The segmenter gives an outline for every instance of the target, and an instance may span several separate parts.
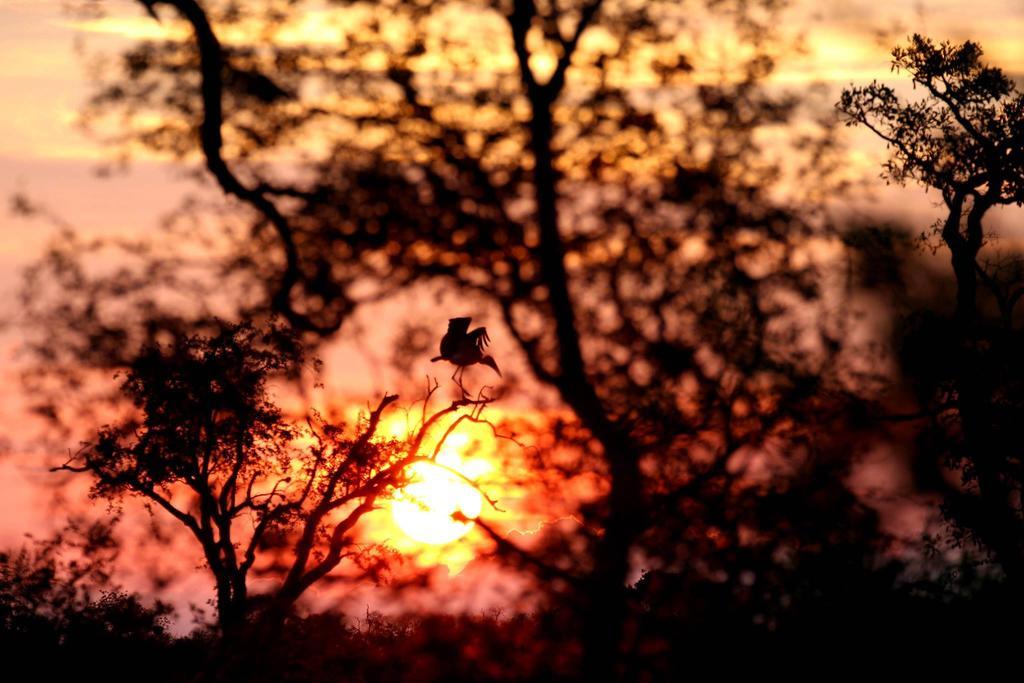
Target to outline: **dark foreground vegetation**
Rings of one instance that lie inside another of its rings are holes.
[[[216,627],[199,628],[185,637],[168,632],[167,606],[144,606],[137,596],[111,590],[90,600],[45,546],[30,552],[0,557],[4,589],[0,596],[0,649],[7,661],[32,661],[33,680],[73,679],[179,681],[214,680],[288,681],[402,681],[577,680],[580,663],[579,627],[569,610],[549,609],[529,614],[487,615],[420,614],[391,618],[371,612],[357,618],[328,613],[290,617],[276,639],[257,652],[238,641],[237,649],[226,646]],[[955,578],[960,589],[950,590],[950,577],[932,582],[894,583],[896,566],[868,572],[849,556],[824,560],[830,564],[791,573],[772,596],[729,590],[729,583],[694,583],[670,591],[676,607],[653,597],[651,587],[659,578],[649,575],[627,593],[632,631],[623,662],[629,680],[667,680],[754,671],[800,673],[841,666],[844,672],[888,670],[908,666],[921,673],[965,665],[962,660],[936,661],[936,648],[944,645],[981,659],[979,667],[1012,662],[1022,635],[1018,606],[1003,583],[960,574]]]
[[[880,83],[844,90],[837,109],[768,82],[791,45],[777,0],[337,3],[355,11],[344,46],[273,40],[306,3],[140,0],[151,16],[182,21],[189,39],[141,42],[102,69],[82,120],[100,131],[113,118],[118,146],[203,160],[202,175],[224,202],[188,202],[169,220],[170,236],[123,241],[62,238],[28,274],[24,294],[27,393],[57,438],[81,445],[46,463],[59,483],[88,483],[90,500],[126,515],[137,504],[162,523],[201,557],[214,611],[187,636],[170,635],[169,607],[118,590],[110,578],[119,548],[109,525],[76,521],[63,536],[3,555],[0,618],[8,659],[32,658],[35,675],[135,680],[678,680],[702,667],[721,673],[769,664],[790,670],[824,660],[852,668],[898,656],[923,668],[965,652],[1012,653],[1024,606],[1024,372],[1021,357],[1024,261],[1014,243],[1001,244],[993,215],[1024,202],[1024,95],[973,43],[937,44],[919,35],[892,51],[896,75],[915,85],[910,99]],[[529,579],[532,604],[487,616],[413,612],[404,616],[309,614],[303,599],[341,574],[386,590],[399,559],[389,546],[359,537],[360,521],[409,483],[409,465],[437,458],[431,443],[470,423],[492,428],[515,483],[577,523],[544,525],[528,547],[491,524],[488,509],[472,524],[490,543],[480,558]],[[421,403],[385,393],[355,419],[284,407],[274,387],[304,387],[327,343],[355,337],[361,314],[392,330],[391,376],[410,383],[431,356],[444,314],[426,305],[437,292],[462,315],[486,316],[505,375],[499,388],[430,403],[447,389],[429,381]],[[888,143],[887,180],[929,189],[943,203],[932,229],[834,217],[847,189],[838,126],[845,122]],[[925,535],[909,538],[890,531],[901,518],[852,483],[880,455],[907,482],[892,496],[926,511]],[[540,425],[489,417],[507,396],[535,405]],[[697,38],[710,25],[738,46],[723,65]],[[381,431],[382,420],[402,407],[419,416],[403,438]],[[485,57],[496,44],[505,48],[504,68]],[[476,28],[448,31],[456,14]],[[591,495],[568,496],[585,479]],[[687,55],[676,39],[694,35]],[[261,39],[238,38],[256,25]]]

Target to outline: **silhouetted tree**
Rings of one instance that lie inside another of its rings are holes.
[[[141,667],[149,667],[156,681],[179,680],[193,670],[202,657],[198,651],[184,643],[176,643],[168,630],[169,606],[159,602],[146,607],[138,595],[122,592],[110,577],[120,547],[112,534],[116,519],[89,523],[74,518],[55,535],[35,541],[19,549],[0,551],[0,655],[6,661],[28,667],[41,679],[89,675],[116,681],[135,680]]]
[[[377,432],[383,412],[398,399],[389,394],[350,432],[313,414],[302,428],[285,417],[268,392],[267,382],[274,376],[298,372],[304,360],[304,349],[290,332],[272,327],[261,330],[242,324],[224,326],[215,337],[187,337],[172,346],[147,348],[129,367],[121,389],[136,405],[138,414],[107,428],[57,470],[88,474],[93,479],[92,496],[114,501],[132,494],[184,526],[198,544],[215,583],[218,623],[225,634],[234,635],[255,614],[266,627],[278,628],[295,601],[310,587],[344,561],[352,562],[367,574],[383,572],[392,558],[386,546],[358,543],[352,530],[360,519],[409,478],[408,465],[435,457],[441,445],[423,453],[426,435],[466,405],[478,412],[490,399],[462,399],[430,414],[424,406],[423,420],[407,441],[384,438]],[[283,555],[280,583],[272,592],[253,598],[247,582],[258,560],[265,555]],[[440,445],[461,421],[457,419],[443,431]],[[299,438],[313,442],[311,446],[300,445]]]
[[[1024,292],[1022,260],[1015,250],[1000,254],[993,245],[998,237],[986,225],[986,218],[995,207],[1024,204],[1024,95],[1000,69],[982,63],[982,48],[974,42],[937,44],[917,34],[905,46],[893,49],[893,70],[906,73],[925,95],[914,101],[903,101],[892,87],[877,83],[844,91],[839,106],[852,124],[861,124],[886,141],[891,153],[885,176],[897,182],[913,181],[940,192],[948,214],[923,239],[948,252],[957,289],[954,317],[921,316],[909,327],[905,353],[908,370],[918,380],[920,398],[933,422],[923,436],[921,447],[942,453],[961,474],[963,490],[950,491],[944,509],[961,533],[989,548],[1014,584],[1024,586],[1024,480],[1020,448],[1024,413],[1024,368],[1020,359],[1021,326],[1015,310]]]
[[[12,634],[23,630],[30,631],[25,625],[35,621],[59,621],[67,615],[81,610],[96,597],[99,591],[110,588],[110,572],[119,548],[113,536],[114,520],[92,523],[71,519],[65,529],[50,538],[40,540],[17,551],[4,551],[0,557],[0,569],[2,576],[0,583],[0,618],[5,632]]]

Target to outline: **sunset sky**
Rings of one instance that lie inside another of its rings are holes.
[[[20,192],[59,208],[61,216],[82,230],[133,231],[152,229],[161,213],[173,206],[186,185],[176,182],[159,159],[137,159],[130,174],[99,181],[93,175],[98,165],[110,160],[110,151],[77,129],[78,109],[89,89],[82,54],[75,46],[85,45],[87,54],[112,53],[137,38],[159,38],[175,31],[154,23],[134,1],[108,1],[109,16],[100,20],[82,20],[65,13],[61,0],[0,0],[0,88],[4,94],[0,117],[0,196]],[[785,84],[824,80],[837,88],[850,83],[891,78],[888,61],[892,41],[905,35],[911,26],[937,39],[980,41],[991,61],[1013,74],[1024,74],[1024,10],[1019,0],[983,0],[967,3],[950,0],[875,2],[859,0],[839,3],[798,2],[788,14],[796,25],[803,25],[809,54],[780,68],[777,78]],[[15,281],[15,271],[41,249],[47,238],[47,230],[2,216],[0,292],[9,293]],[[290,32],[288,37],[300,42],[310,32],[314,41],[329,40],[331,33],[309,28],[321,24],[308,20]],[[853,151],[876,159],[881,147],[871,142],[878,149]]]
[[[62,0],[0,0],[0,90],[4,96],[0,114],[0,193],[6,206],[0,217],[0,301],[10,302],[18,282],[19,270],[37,256],[57,229],[45,222],[14,217],[5,209],[12,194],[23,193],[84,234],[133,234],[154,229],[163,215],[174,207],[186,191],[195,191],[195,184],[180,178],[179,167],[145,153],[134,159],[128,172],[98,179],[96,170],[112,161],[112,151],[77,127],[79,108],[89,92],[87,61],[99,55],[113,55],[136,39],[182,35],[180,26],[157,24],[134,2],[115,0],[105,3],[109,16],[93,21],[69,15]],[[950,0],[899,0],[882,4],[865,0],[829,4],[800,0],[787,13],[792,29],[803,34],[808,53],[779,67],[776,78],[782,84],[826,82],[836,94],[841,86],[878,79],[894,81],[889,65],[890,47],[913,29],[939,40],[980,41],[990,61],[1018,78],[1024,74],[1024,8],[1019,0],[983,0],[967,3]],[[853,132],[848,150],[852,169],[874,179],[885,147],[864,132]],[[304,18],[284,33],[288,41],[330,42],[337,34],[326,11]],[[914,188],[901,194],[898,212],[912,211],[912,219],[931,222],[931,200]],[[881,204],[888,204],[885,186],[878,182]],[[1,314],[12,314],[5,303]]]
[[[0,0],[0,194],[4,202],[0,223],[0,317],[17,323],[14,296],[21,268],[37,258],[57,228],[45,222],[12,216],[7,210],[8,198],[19,192],[39,202],[85,234],[133,234],[156,229],[160,219],[195,184],[180,177],[181,167],[154,156],[136,158],[127,172],[97,178],[96,169],[111,161],[111,151],[77,127],[79,109],[89,90],[84,55],[114,54],[136,39],[174,36],[175,27],[154,23],[135,2],[110,0],[108,18],[87,21],[66,13],[62,0]],[[1020,80],[1024,75],[1024,5],[1021,0],[893,0],[884,4],[868,0],[826,3],[799,0],[787,16],[804,32],[808,53],[780,67],[775,79],[784,86],[824,81],[835,92],[845,84],[894,79],[889,66],[891,47],[913,29],[937,40],[975,40],[984,47],[988,60]],[[0,498],[0,542],[7,543],[29,528],[47,523],[47,510],[37,503],[33,482],[43,471],[14,459],[0,460],[0,475],[24,483]],[[849,150],[852,164],[874,178],[885,148],[868,136],[861,136]],[[9,387],[13,382],[18,332],[11,326],[0,328],[0,349],[5,361],[0,376]],[[294,27],[288,37],[297,42],[331,40],[321,16],[309,18]],[[13,434],[22,417],[19,400],[9,392],[0,398],[0,434]],[[913,211],[915,218],[931,223],[928,199],[902,200],[901,211]],[[381,390],[377,378],[362,370],[360,389]],[[356,357],[353,350],[344,350],[336,361]],[[462,558],[448,558],[452,566],[461,569]],[[8,439],[18,449],[17,435]],[[889,196],[879,184],[882,200]]]

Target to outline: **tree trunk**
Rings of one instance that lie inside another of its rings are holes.
[[[955,315],[962,340],[966,341],[970,335],[976,320],[977,279],[975,255],[965,246],[960,246],[953,251],[952,264],[957,286]]]
[[[562,398],[573,410],[602,446],[609,473],[608,513],[603,534],[595,550],[595,565],[587,585],[582,639],[583,649],[583,675],[586,680],[606,680],[620,678],[621,643],[627,608],[626,582],[629,569],[629,554],[639,527],[641,496],[641,480],[636,451],[622,430],[611,421],[586,375],[564,261],[564,245],[558,227],[557,178],[551,146],[553,132],[552,103],[544,94],[534,93],[532,97],[531,146],[535,161],[534,176],[540,244],[541,273],[546,284],[559,347],[560,368],[556,384]]]
[[[1013,350],[1001,350],[1000,340],[994,341],[995,346],[982,348],[979,343],[977,252],[981,244],[980,214],[985,212],[977,203],[971,210],[969,239],[949,243],[957,289],[955,315],[958,339],[956,384],[957,394],[956,404],[960,419],[965,456],[974,468],[980,503],[980,515],[967,524],[994,555],[1006,574],[1011,590],[1015,595],[1024,596],[1024,558],[1020,536],[1022,529],[1011,499],[1011,492],[1000,472],[1000,466],[1009,455],[1002,441],[1005,435],[999,427],[993,404],[993,372],[997,372],[998,355]]]

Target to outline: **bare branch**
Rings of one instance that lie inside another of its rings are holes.
[[[581,37],[602,5],[602,0],[592,0],[584,6],[572,36],[568,40],[560,39],[562,51],[554,72],[545,88],[549,91],[550,98],[558,95],[564,88],[566,72],[571,63],[572,58],[576,50]]]
[[[488,524],[479,518],[470,519],[458,511],[452,515],[455,521],[475,524],[496,545],[498,552],[513,556],[518,560],[538,571],[544,577],[550,579],[560,579],[571,585],[578,586],[585,579],[542,561],[532,552],[522,548],[508,539]]]
[[[159,3],[172,5],[192,27],[200,56],[201,86],[203,118],[198,131],[207,168],[226,193],[236,197],[256,210],[272,225],[278,236],[285,252],[286,266],[272,300],[273,307],[298,328],[320,334],[328,334],[336,330],[342,321],[333,321],[326,325],[317,323],[293,308],[291,296],[301,277],[298,252],[292,227],[277,207],[258,187],[249,188],[233,173],[223,157],[223,107],[222,103],[224,58],[220,43],[202,7],[194,0],[157,0],[143,3],[148,9]]]

